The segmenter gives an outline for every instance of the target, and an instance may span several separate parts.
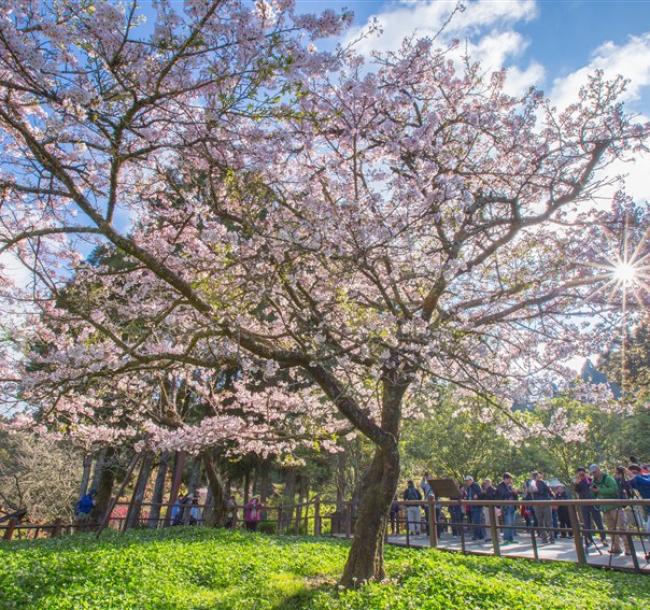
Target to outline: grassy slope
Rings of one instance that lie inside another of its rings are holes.
[[[340,592],[335,585],[347,552],[346,543],[305,538],[285,538],[194,528],[174,528],[160,532],[132,532],[122,537],[106,533],[99,544],[89,534],[33,543],[0,544],[0,609],[100,609],[104,610],[151,609],[277,610],[374,609],[407,610],[494,608],[524,609],[575,608],[587,609],[650,608],[650,577],[639,575],[614,573],[562,564],[535,564],[531,562],[482,557],[467,557],[439,552],[389,548],[386,552],[390,583],[372,584],[354,592]]]

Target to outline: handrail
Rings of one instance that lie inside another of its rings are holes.
[[[650,506],[650,499],[639,499],[635,498],[625,499],[596,498],[592,499],[571,499],[561,500],[557,499],[541,500],[529,500],[525,499],[513,500],[486,500],[444,499],[434,498],[435,503],[445,506],[458,506],[459,504],[473,506],[493,506],[497,507],[510,505],[515,506],[519,505],[532,506],[562,506],[587,505],[598,506],[602,505],[627,506],[633,505]],[[399,505],[413,506],[428,506],[427,500],[398,500]]]

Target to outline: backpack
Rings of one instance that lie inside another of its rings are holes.
[[[644,499],[650,499],[650,475],[646,474],[638,474],[630,481],[636,484],[632,487],[638,491],[640,496]]]
[[[419,494],[416,488],[407,488],[405,495],[407,501],[408,500],[419,500]]]

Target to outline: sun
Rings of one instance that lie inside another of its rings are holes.
[[[637,270],[634,265],[626,261],[622,261],[613,268],[613,273],[614,279],[624,284],[629,284],[634,282],[636,278],[637,274]]]

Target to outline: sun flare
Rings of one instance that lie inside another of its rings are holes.
[[[637,274],[637,271],[634,265],[628,262],[621,262],[614,267],[613,274],[615,279],[620,282],[627,284],[634,282]]]

